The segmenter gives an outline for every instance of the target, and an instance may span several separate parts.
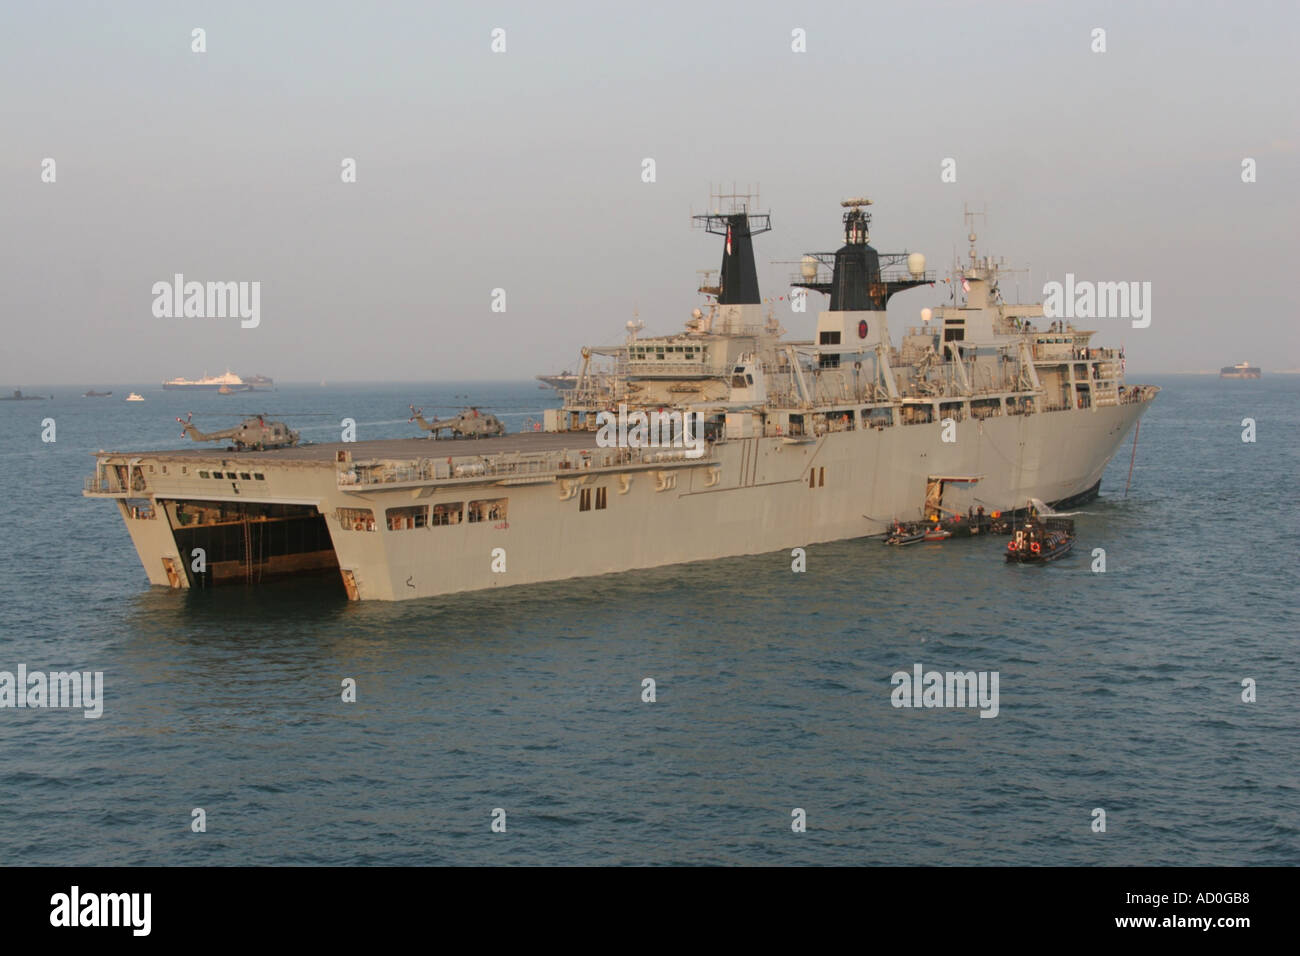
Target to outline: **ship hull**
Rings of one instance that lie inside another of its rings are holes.
[[[251,384],[230,385],[225,383],[207,384],[191,384],[163,383],[161,387],[165,390],[198,391],[207,391],[216,392],[224,387],[233,392],[258,391],[268,391],[272,390],[269,386],[257,387]]]
[[[606,574],[681,563],[772,552],[886,533],[895,521],[923,518],[937,477],[947,477],[940,506],[950,512],[1009,510],[1034,497],[1053,503],[1075,503],[1097,494],[1103,472],[1152,398],[1099,408],[1004,416],[957,423],[954,442],[944,442],[941,423],[834,432],[802,442],[774,436],[721,441],[701,460],[543,476],[523,484],[489,478],[469,482],[408,482],[398,487],[344,485],[328,448],[316,462],[294,461],[293,451],[211,455],[206,459],[240,475],[256,470],[262,480],[202,483],[193,479],[204,458],[135,455],[141,482],[132,492],[155,502],[148,528],[124,506],[122,512],[151,583],[184,588],[197,583],[186,571],[193,541],[173,515],[177,501],[269,502],[292,505],[323,525],[351,598],[398,600]],[[476,500],[502,501],[502,519],[390,530],[384,518],[390,508]],[[367,509],[375,516],[372,531],[340,518],[340,509]],[[469,454],[463,443],[426,443],[430,454]],[[186,460],[186,478],[176,475]],[[170,460],[170,477],[160,474]]]

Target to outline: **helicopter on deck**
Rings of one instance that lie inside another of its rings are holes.
[[[183,425],[182,437],[188,436],[194,441],[213,441],[230,440],[234,451],[254,450],[259,451],[295,446],[299,440],[299,432],[291,430],[284,422],[268,422],[263,414],[247,418],[238,426],[209,433],[203,432],[193,425],[191,412],[185,419],[177,418],[177,422]]]
[[[496,416],[489,413],[481,412],[476,406],[463,409],[456,417],[429,421],[422,416],[423,408],[417,409],[411,404],[412,417],[408,421],[418,423],[420,428],[430,432],[430,438],[437,438],[442,428],[450,429],[454,437],[465,437],[474,438],[500,436],[505,434],[505,426]]]

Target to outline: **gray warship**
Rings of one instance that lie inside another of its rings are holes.
[[[582,349],[579,377],[539,431],[437,442],[418,437],[232,452],[217,448],[99,453],[84,495],[115,501],[151,583],[181,589],[310,573],[334,575],[352,600],[401,600],[775,551],[886,533],[896,521],[973,509],[1010,510],[1031,497],[1067,507],[1097,495],[1105,468],[1159,389],[1124,383],[1120,350],[1092,345],[1093,332],[1059,321],[1040,328],[1043,306],[1009,304],[998,289],[999,264],[977,253],[975,233],[957,274],[953,305],[927,311],[893,343],[885,308],[892,296],[936,281],[919,253],[880,253],[870,245],[868,199],[843,203],[843,244],[834,252],[809,253],[791,282],[796,295],[829,297],[806,339],[791,339],[761,300],[752,241],[770,228],[770,217],[741,204],[694,219],[722,242],[721,276],[677,333],[643,338],[634,327],[622,345]],[[609,444],[607,426],[614,411],[682,422],[661,432],[662,441]]]

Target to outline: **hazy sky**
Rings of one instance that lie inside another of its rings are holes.
[[[940,269],[964,246],[963,201],[989,210],[980,245],[1022,267],[1020,297],[1037,301],[1047,278],[1151,281],[1151,328],[1101,320],[1099,340],[1127,346],[1129,373],[1208,368],[1248,359],[1268,369],[1300,367],[1300,295],[1296,290],[1300,139],[1299,3],[415,3],[14,3],[0,9],[0,274],[4,281],[0,386],[147,381],[233,369],[287,380],[521,378],[575,364],[580,344],[618,342],[635,310],[651,332],[677,331],[698,303],[696,270],[719,267],[719,239],[689,228],[689,214],[707,207],[710,182],[758,183],[775,229],[755,242],[764,296],[778,297],[791,266],[770,264],[840,245],[839,199],[860,194],[875,199],[872,244],[883,251],[921,251]],[[260,281],[261,326],[244,330],[236,318],[155,318],[151,286],[177,273],[196,281]],[[889,309],[894,333],[943,295],[927,288],[898,295]],[[792,335],[808,339],[824,297],[812,296],[806,316],[777,311]],[[344,157],[357,160],[357,183],[340,181]],[[940,182],[940,163],[955,158],[957,183]],[[1257,183],[1242,183],[1243,158],[1257,161]],[[506,313],[491,312],[492,289],[506,289]],[[191,53],[193,28],[206,30],[206,53]],[[1093,28],[1106,29],[1106,53],[1091,52]],[[506,53],[490,51],[494,27],[506,30]],[[806,30],[807,53],[791,52],[793,29]],[[643,158],[656,160],[657,182],[641,182]],[[44,158],[56,160],[56,182],[41,182]]]

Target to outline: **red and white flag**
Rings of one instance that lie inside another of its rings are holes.
[[[730,255],[732,251],[732,237],[731,228],[729,225],[726,237],[726,244],[725,246],[726,254]]]
[[[962,283],[963,292],[967,293],[970,291],[970,287],[969,283],[967,279],[963,277],[961,285]]]

